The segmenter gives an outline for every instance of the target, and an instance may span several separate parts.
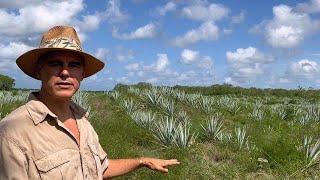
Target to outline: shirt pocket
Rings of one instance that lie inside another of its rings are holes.
[[[62,151],[55,152],[44,157],[35,161],[35,163],[39,173],[41,179],[46,180],[48,179],[53,180],[58,180],[65,179],[62,177],[64,177],[62,172],[61,170],[62,166],[63,166],[70,161],[68,158],[67,154],[65,151],[67,150],[60,150]]]

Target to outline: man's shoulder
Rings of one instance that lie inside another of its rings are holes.
[[[12,132],[19,131],[23,131],[23,129],[27,129],[31,126],[35,126],[34,125],[31,119],[28,111],[26,107],[26,104],[24,104],[16,109],[10,113],[3,119],[0,122],[0,135],[6,134]]]

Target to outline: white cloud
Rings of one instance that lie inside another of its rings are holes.
[[[318,62],[307,59],[301,59],[301,60],[293,62],[287,65],[287,69],[283,75],[272,76],[271,79],[270,84],[273,85],[285,84],[293,86],[294,85],[302,85],[315,86],[319,82],[320,70],[320,65]]]
[[[197,59],[198,61],[199,56],[199,52],[197,51],[193,51],[188,49],[184,49],[181,54],[181,62],[185,64],[189,64],[195,62]]]
[[[157,77],[154,77],[147,79],[146,82],[149,83],[153,84],[159,81],[159,79]]]
[[[223,34],[226,34],[227,35],[232,33],[234,31],[231,29],[224,28],[223,30]]]
[[[43,1],[41,0],[4,0],[0,1],[0,8],[18,8],[23,7],[28,5],[32,5],[39,4]]]
[[[251,32],[261,32],[264,36],[265,39],[270,46],[277,48],[291,48],[296,47],[302,43],[305,38],[318,30],[320,26],[320,21],[312,20],[310,16],[304,13],[296,12],[289,6],[284,5],[281,5],[273,7],[273,14],[274,16],[272,20],[264,21],[258,25],[257,25],[251,29]]]
[[[114,57],[117,61],[124,62],[129,60],[134,59],[134,51],[130,49],[128,50],[124,49],[121,47],[119,48],[117,48],[117,52],[115,53]]]
[[[318,75],[319,75],[320,67],[318,63],[317,62],[306,59],[303,59],[297,62],[294,62],[291,64],[289,72],[290,76],[298,76],[308,78],[312,78]]]
[[[76,26],[78,26],[81,30],[86,31],[92,31],[98,29],[99,26],[102,19],[101,18],[99,14],[91,15],[90,14],[88,15],[83,16],[83,20],[81,21],[76,21]]]
[[[156,11],[162,16],[166,15],[166,13],[172,11],[176,10],[176,4],[173,2],[170,1],[163,6],[157,8]]]
[[[157,54],[158,58],[156,62],[153,66],[154,67],[154,71],[158,72],[163,71],[166,69],[169,64],[169,60],[167,56],[167,54]]]
[[[212,57],[207,56],[203,56],[205,57],[201,57],[203,58],[199,61],[198,66],[203,69],[212,69],[212,68],[214,64],[214,61],[210,58]]]
[[[237,81],[236,81],[231,77],[225,77],[224,80],[225,83],[235,85],[239,85]]]
[[[219,28],[212,22],[205,22],[197,29],[193,29],[189,31],[185,34],[183,36],[179,36],[177,37],[173,40],[173,44],[180,47],[195,43],[199,41],[212,41],[218,39],[219,35]]]
[[[213,3],[208,5],[202,4],[197,4],[189,6],[184,7],[182,10],[182,14],[183,16],[192,20],[203,21],[216,21],[228,16],[229,10],[228,8],[223,5],[219,4],[215,4]]]
[[[34,49],[35,48],[24,44],[20,42],[12,42],[7,45],[1,44],[0,45],[0,71],[9,71],[13,69],[17,68],[15,61],[19,56],[28,51],[32,49]]]
[[[265,73],[264,66],[274,60],[273,58],[262,53],[257,49],[253,47],[249,47],[244,49],[245,48],[239,48],[234,52],[230,52],[229,50],[226,54],[226,57],[231,69],[230,73],[229,78],[225,79],[226,83],[237,84],[246,83],[256,78],[260,75],[262,75]]]
[[[129,82],[129,78],[126,76],[122,76],[124,77],[120,77],[115,80],[117,83],[125,83]]]
[[[95,58],[96,57],[101,60],[105,61],[109,58],[107,58],[109,55],[110,54],[108,49],[102,48],[98,48],[95,54]]]
[[[249,46],[249,47],[245,49],[243,48],[239,48],[234,52],[228,51],[226,54],[227,60],[231,63],[235,63],[248,64],[258,62],[262,63],[265,62],[269,62],[273,61],[273,59],[272,57],[268,57],[266,56],[257,49],[253,47]]]
[[[128,15],[122,11],[121,12],[120,6],[121,8],[120,0],[109,0],[108,3],[106,11],[104,12],[102,16],[110,23],[117,23],[125,21],[129,18],[129,15]]]
[[[308,3],[299,3],[296,8],[297,11],[307,13],[315,13],[320,12],[320,0],[312,0]]]
[[[41,32],[48,30],[51,27],[58,24],[71,24],[72,20],[78,12],[79,13],[83,8],[82,0],[72,0],[68,1],[44,1],[41,5],[27,6],[20,9],[17,13],[13,12],[8,12],[4,10],[0,10],[0,34],[11,36],[23,36]]]
[[[200,55],[199,51],[195,51],[187,49],[184,49],[181,53],[181,58],[180,62],[184,64],[195,64],[199,67],[203,69],[211,69],[213,66],[213,60],[208,56],[200,56]]]
[[[157,33],[156,30],[156,26],[152,23],[150,23],[146,25],[141,27],[130,33],[119,34],[117,30],[118,29],[114,29],[112,33],[112,36],[118,39],[126,40],[139,39],[146,39],[155,37]]]
[[[129,71],[138,71],[140,66],[139,63],[132,63],[134,64],[129,64],[125,66],[125,70],[126,69]]]
[[[165,54],[160,53],[156,55],[159,57],[157,58],[156,62],[150,65],[143,66],[143,69],[147,71],[155,72],[159,73],[161,72],[165,72],[170,63],[166,53]]]
[[[0,58],[3,59],[15,59],[19,56],[28,51],[32,49],[34,49],[35,48],[24,44],[20,42],[10,42],[8,45],[0,44]]]
[[[245,11],[241,11],[240,14],[236,15],[231,17],[231,24],[238,24],[243,22],[245,18],[246,12]]]

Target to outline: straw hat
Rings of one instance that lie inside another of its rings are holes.
[[[31,50],[21,55],[16,61],[17,64],[22,71],[28,75],[36,79],[39,79],[36,74],[36,70],[37,62],[42,55],[48,52],[55,51],[68,51],[75,52],[83,57],[85,63],[84,68],[84,78],[85,78],[94,74],[101,70],[104,66],[103,62],[91,55],[82,51],[81,43],[76,32],[74,28],[67,26],[55,26],[43,34],[42,39],[40,43],[39,48]]]

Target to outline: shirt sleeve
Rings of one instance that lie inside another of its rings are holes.
[[[0,136],[0,179],[13,179],[17,180],[24,179],[28,179],[27,168],[27,162],[26,157],[22,151],[14,141],[9,139],[2,136]]]
[[[97,153],[100,159],[101,164],[100,173],[98,173],[103,175],[105,171],[108,167],[109,163],[108,159],[107,154],[104,150],[99,142],[99,139],[97,134],[94,129],[91,125],[90,123],[91,134],[92,132],[93,141],[94,145],[96,148]]]

